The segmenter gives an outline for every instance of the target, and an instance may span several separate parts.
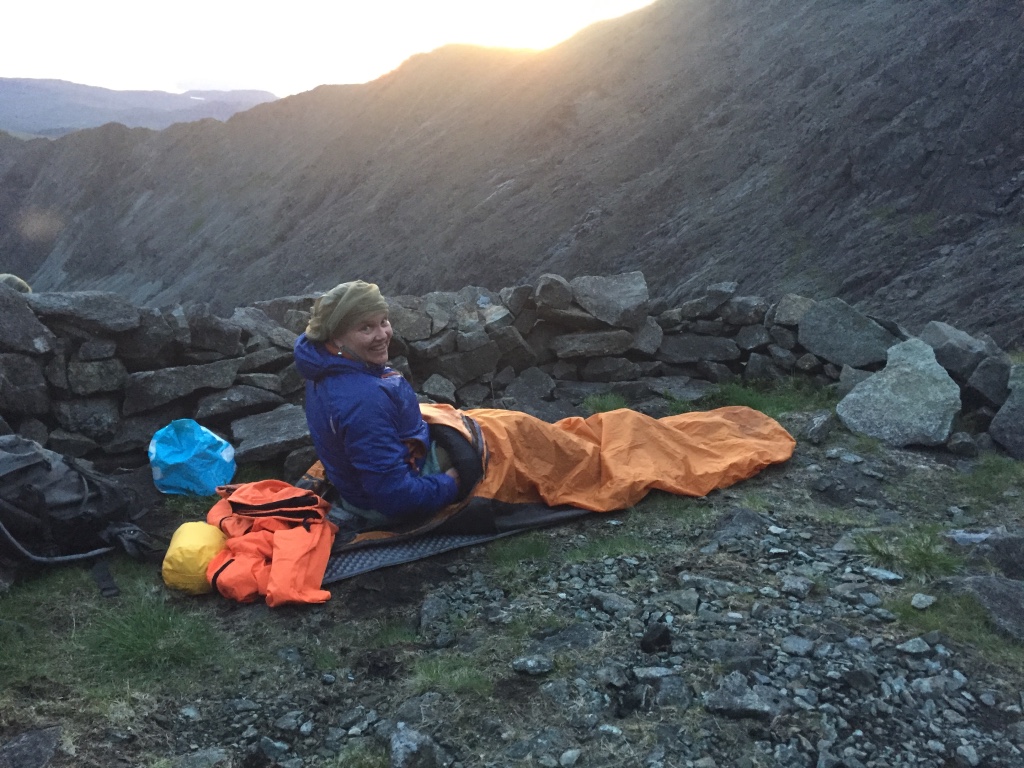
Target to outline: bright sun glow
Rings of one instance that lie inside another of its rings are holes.
[[[0,77],[52,78],[122,90],[261,89],[283,96],[328,83],[356,83],[371,80],[390,70],[415,53],[428,51],[448,43],[539,49],[557,44],[595,21],[615,17],[650,4],[652,0],[386,0],[315,2],[308,0],[266,4],[235,0],[178,0],[168,3],[141,3],[136,0],[54,0],[50,2],[19,2],[4,10],[6,38],[0,49]]]

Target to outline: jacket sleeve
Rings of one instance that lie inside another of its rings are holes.
[[[458,486],[454,479],[446,475],[420,476],[407,462],[408,449],[401,439],[398,422],[399,415],[394,403],[383,392],[361,404],[359,415],[346,425],[343,438],[348,457],[358,473],[363,490],[371,501],[373,509],[390,518],[399,519],[409,516],[431,514],[454,501],[458,492]]]

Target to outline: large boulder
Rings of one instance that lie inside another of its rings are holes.
[[[207,389],[227,389],[233,384],[240,367],[241,359],[235,358],[203,365],[175,367],[157,371],[146,371],[129,374],[123,406],[123,415],[130,415],[144,412],[199,391]]]
[[[140,326],[140,310],[118,294],[98,291],[82,291],[78,292],[26,294],[25,298],[34,313],[49,325],[53,321],[62,322],[91,333],[118,332],[130,331]]]
[[[937,360],[957,381],[966,382],[977,366],[987,355],[986,343],[944,322],[931,321],[922,330],[919,336],[934,349]]]
[[[637,329],[644,323],[649,305],[649,296],[647,284],[642,272],[636,271],[613,276],[586,276],[574,278],[570,283],[575,302],[593,316],[613,326],[632,329]]]
[[[240,464],[270,460],[281,457],[296,449],[312,445],[304,410],[301,406],[285,404],[272,411],[245,417],[231,423],[231,434],[235,447],[235,458]]]
[[[846,427],[855,432],[873,437],[895,446],[943,444],[949,437],[954,417],[959,413],[961,406],[959,387],[937,361],[931,347],[919,339],[911,339],[891,347],[885,368],[856,385],[837,407],[837,414]]]
[[[1024,386],[1016,386],[1011,391],[1009,396],[999,409],[989,426],[989,433],[995,442],[1001,446],[1014,458],[1024,460]]]
[[[889,348],[899,339],[878,323],[859,312],[838,297],[818,302],[806,310],[801,319],[798,334],[799,343],[812,353],[838,366],[848,365],[857,369],[884,362]]]

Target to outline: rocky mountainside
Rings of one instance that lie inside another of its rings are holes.
[[[235,113],[278,98],[269,92],[248,90],[228,91],[190,91],[178,94],[159,91],[120,91],[57,80],[18,78],[0,78],[0,131],[54,138],[78,130],[97,127],[110,122],[116,122],[129,127],[141,127],[160,130],[178,122],[196,121],[206,118],[225,120]]]
[[[225,310],[259,299],[318,290],[357,276],[378,281],[388,293],[418,293],[475,284],[496,289],[552,271],[568,276],[644,270],[657,298],[684,300],[717,280],[739,280],[740,292],[777,298],[790,290],[814,298],[834,296],[917,329],[936,318],[1015,347],[1024,325],[1018,302],[1024,288],[1024,127],[1024,24],[1017,0],[866,0],[859,2],[796,0],[663,0],[630,16],[596,25],[556,48],[534,55],[455,46],[412,58],[396,71],[367,85],[323,87],[247,111],[226,121],[176,125],[157,133],[109,125],[43,143],[0,138],[0,249],[6,269],[26,277],[40,290],[107,289],[149,306],[199,298]]]

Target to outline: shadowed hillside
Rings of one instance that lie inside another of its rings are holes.
[[[364,86],[329,86],[252,109],[226,121],[176,125],[158,133],[109,125],[48,142],[0,141],[0,249],[6,270],[24,275],[37,290],[105,288],[150,305],[197,298],[226,309],[258,299],[320,289],[357,276],[376,280],[391,294],[476,285],[497,288],[553,271],[568,276],[643,270],[657,296],[673,300],[696,294],[711,281],[738,280],[744,292],[775,296],[792,290],[814,297],[837,295],[912,327],[936,317],[1011,345],[1024,328],[1018,297],[1024,293],[1024,24],[1017,1],[867,0],[860,2],[797,0],[663,0],[645,10],[591,27],[559,47],[537,54],[452,47],[412,58],[396,71]]]

